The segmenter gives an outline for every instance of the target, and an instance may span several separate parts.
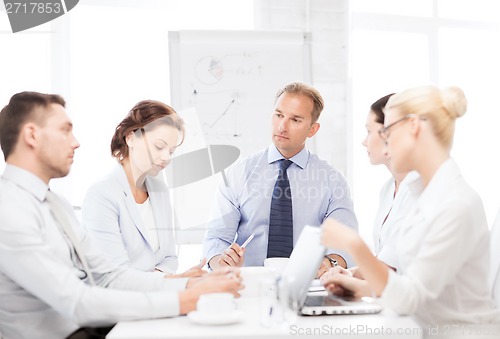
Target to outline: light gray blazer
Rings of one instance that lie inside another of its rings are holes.
[[[146,186],[153,211],[156,226],[158,230],[159,249],[155,254],[147,239],[146,226],[143,222],[141,215],[133,196],[123,167],[119,164],[112,172],[100,181],[94,184],[89,188],[82,205],[82,223],[98,246],[112,258],[113,262],[120,266],[131,267],[143,271],[152,271],[157,268],[169,273],[175,273],[177,265],[176,245],[173,232],[173,215],[168,188],[160,178],[146,177]]]

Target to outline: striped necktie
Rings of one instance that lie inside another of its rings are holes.
[[[280,167],[277,180],[273,192],[271,203],[269,226],[267,257],[289,257],[293,249],[293,227],[292,200],[290,186],[287,174],[287,169],[293,162],[289,160],[282,159],[278,161]]]
[[[66,239],[70,248],[71,258],[76,268],[85,274],[81,279],[87,278],[92,286],[96,286],[87,262],[83,253],[80,247],[80,244],[74,232],[71,227],[70,221],[65,214],[64,208],[58,200],[58,196],[48,189],[46,196],[46,199],[50,206],[51,212],[56,222]]]

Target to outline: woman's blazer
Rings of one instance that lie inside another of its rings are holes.
[[[175,273],[177,265],[176,245],[173,230],[173,215],[168,188],[164,182],[158,177],[147,177],[145,182],[151,204],[158,233],[159,250],[154,253],[147,239],[146,226],[143,222],[141,215],[133,196],[123,167],[119,164],[110,174],[90,187],[84,199],[82,206],[82,223],[98,246],[109,255],[114,262],[120,266],[132,267],[142,271],[153,271],[157,268],[168,273]]]

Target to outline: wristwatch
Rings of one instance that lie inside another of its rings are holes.
[[[329,261],[332,266],[333,267],[338,266],[338,264],[337,260],[333,259],[327,255],[325,255],[325,258]]]

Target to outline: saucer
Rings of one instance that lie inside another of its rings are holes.
[[[224,313],[214,314],[210,314],[204,313],[197,311],[188,312],[187,316],[189,320],[195,323],[203,325],[224,325],[231,324],[239,322],[243,319],[243,312],[240,310],[233,310],[235,311]]]

